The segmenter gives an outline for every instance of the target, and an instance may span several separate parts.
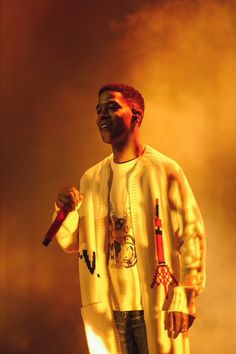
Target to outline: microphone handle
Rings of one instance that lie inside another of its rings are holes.
[[[42,243],[44,246],[48,246],[48,245],[52,240],[53,239],[60,228],[63,222],[67,216],[70,211],[65,209],[60,209],[55,219],[48,230],[46,234]]]

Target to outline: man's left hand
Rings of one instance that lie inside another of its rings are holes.
[[[168,337],[176,339],[180,332],[181,333],[186,333],[193,323],[193,322],[195,318],[192,316],[188,314],[181,312],[177,312],[173,311],[168,313]]]

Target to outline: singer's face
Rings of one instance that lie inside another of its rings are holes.
[[[105,91],[100,94],[97,106],[96,105],[97,115],[97,124],[101,134],[102,138],[105,143],[115,145],[124,143],[129,137],[132,133],[134,124],[132,122],[133,113],[132,112],[132,108],[130,105],[120,92],[112,91]]]

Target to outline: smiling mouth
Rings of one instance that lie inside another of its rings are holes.
[[[110,125],[106,124],[102,124],[100,127],[101,131],[102,130],[110,129]]]

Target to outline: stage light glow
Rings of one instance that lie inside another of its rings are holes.
[[[86,332],[87,334],[90,351],[93,353],[102,354],[110,354],[103,341],[102,338],[95,334],[93,330],[90,326],[86,326]]]

